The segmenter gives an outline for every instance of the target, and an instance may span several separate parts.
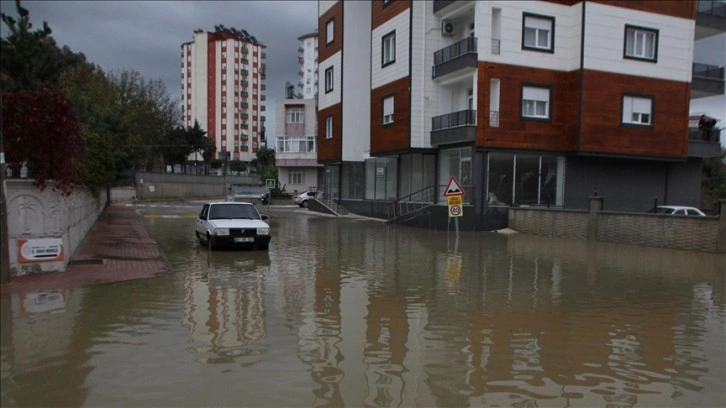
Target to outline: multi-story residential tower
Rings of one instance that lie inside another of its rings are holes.
[[[605,1],[450,1],[385,0],[366,2],[319,1],[320,75],[326,87],[319,97],[319,158],[329,176],[324,189],[340,193],[340,201],[354,211],[387,218],[394,202],[432,196],[435,203],[442,203],[443,188],[454,175],[466,190],[464,228],[492,228],[491,218],[512,204],[587,208],[589,195],[604,195],[606,209],[644,211],[657,202],[699,206],[702,157],[718,155],[718,142],[690,140],[688,119],[697,10],[695,2]]]
[[[317,31],[299,37],[300,45],[298,49],[298,85],[299,91],[298,95],[303,99],[316,99],[318,94],[318,32]]]
[[[248,161],[255,159],[259,144],[265,144],[265,83],[265,46],[253,36],[245,31],[217,26],[214,32],[194,31],[193,41],[182,44],[181,62],[183,120],[185,126],[193,126],[196,120],[207,133],[207,136],[216,142],[217,150],[217,158]]]

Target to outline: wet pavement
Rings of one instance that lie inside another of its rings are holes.
[[[144,226],[143,221],[133,205],[124,202],[111,205],[105,209],[74,254],[65,272],[40,274],[14,278],[8,283],[0,286],[0,294],[4,294],[34,291],[42,291],[75,288],[151,277],[166,273],[168,268],[163,255],[156,241],[152,239]]]

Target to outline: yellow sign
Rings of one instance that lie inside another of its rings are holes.
[[[449,196],[447,197],[448,203],[449,206],[456,205],[462,205],[462,197],[461,195],[457,195],[455,196]]]
[[[461,195],[456,195],[454,196],[448,196],[447,199],[448,203],[449,217],[459,217],[463,216],[463,201]]]

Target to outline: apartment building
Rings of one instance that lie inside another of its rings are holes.
[[[463,226],[468,229],[490,229],[499,226],[508,206],[553,206],[565,208],[587,208],[589,195],[603,195],[608,210],[645,211],[656,202],[699,206],[702,159],[720,154],[718,142],[689,139],[689,102],[692,95],[694,41],[700,22],[696,2],[606,1],[428,1],[382,0],[369,2],[319,1],[319,71],[325,85],[319,96],[319,161],[325,165],[325,189],[353,212],[389,218],[396,203],[429,199],[435,204],[426,213],[443,212],[443,217],[424,217],[429,226],[434,218],[447,219],[443,189],[453,175],[465,189]],[[717,16],[711,30],[724,32],[724,19]]]
[[[192,41],[182,44],[181,59],[182,98],[183,120],[185,126],[193,126],[196,120],[206,132],[208,137],[215,141],[217,148],[217,158],[222,159],[249,161],[254,159],[259,146],[265,144],[265,98],[265,45],[245,30],[216,26],[214,32],[195,31]]]
[[[314,32],[302,36],[297,39],[300,43],[298,50],[298,85],[299,91],[298,95],[303,99],[316,99],[318,94],[318,33],[316,29]]]
[[[317,163],[316,116],[316,99],[285,99],[276,101],[276,132],[275,163],[278,170],[278,179],[281,188],[290,193],[307,191],[309,190],[316,191],[321,182],[322,166]]]

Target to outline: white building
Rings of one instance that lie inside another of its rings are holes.
[[[216,142],[217,150],[217,158],[235,160],[250,161],[255,158],[259,145],[265,143],[265,93],[265,46],[246,31],[216,26],[214,32],[205,32],[196,30],[192,41],[182,44],[181,60],[182,104],[184,125],[191,128],[196,120],[206,132],[208,137]]]
[[[303,99],[315,99],[318,94],[318,33],[317,30],[312,33],[304,35],[298,38],[300,45],[298,49],[298,63],[299,67],[298,76],[298,82],[297,86],[299,89],[298,95]]]

